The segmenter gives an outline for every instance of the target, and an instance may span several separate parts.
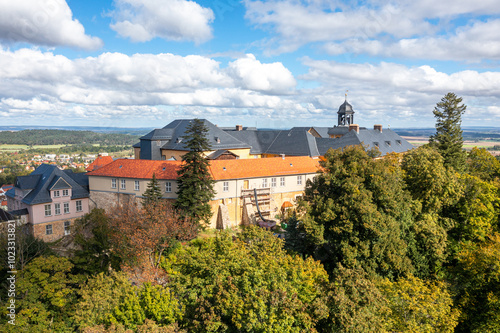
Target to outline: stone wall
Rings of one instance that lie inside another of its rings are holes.
[[[29,224],[29,229],[32,234],[37,238],[39,238],[46,242],[52,242],[57,240],[61,238],[65,235],[64,228],[64,223],[69,221],[72,229],[76,219],[64,219],[66,220],[53,221],[46,223],[33,224]],[[48,235],[46,233],[46,225],[52,225],[52,234]]]

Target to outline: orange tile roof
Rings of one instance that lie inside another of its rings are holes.
[[[226,160],[213,160],[210,164],[210,170],[215,180],[236,179],[249,178],[266,177],[281,176],[310,173],[316,173],[319,169],[319,160],[309,157],[301,156],[299,157],[285,157],[284,159],[280,157],[272,158],[248,159]]]
[[[113,162],[113,158],[110,156],[100,156],[100,155],[85,169],[89,172],[96,170],[112,162]]]
[[[250,178],[281,176],[310,173],[315,173],[320,169],[319,160],[309,157],[287,157],[284,159],[278,157],[276,158],[248,159],[224,160],[214,160],[210,161],[210,171],[214,180],[220,180]],[[151,179],[154,172],[157,179],[177,179],[177,173],[182,163],[181,161],[169,161],[126,159],[119,159],[87,174],[90,176],[100,176],[124,178]]]
[[[177,172],[182,162],[178,161],[139,160],[134,159],[118,159],[98,169],[88,173],[89,176],[102,176],[124,178],[151,179],[154,172],[157,179],[177,179]]]

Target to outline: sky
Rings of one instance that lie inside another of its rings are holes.
[[[204,118],[220,126],[256,126],[260,128],[289,128],[295,126],[332,126],[337,124],[337,110],[346,98],[355,110],[354,122],[367,127],[377,124],[395,128],[434,127],[435,121],[432,110],[448,91],[462,97],[467,109],[461,126],[500,126],[500,7],[497,0],[430,0],[366,1],[286,0],[278,1],[216,0],[0,0],[0,125],[144,127],[160,128],[177,118]]]

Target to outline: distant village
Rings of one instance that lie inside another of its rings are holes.
[[[209,227],[220,229],[234,228],[242,224],[257,224],[274,220],[296,205],[304,192],[307,181],[313,179],[320,169],[320,162],[329,149],[336,149],[354,145],[363,145],[368,149],[378,150],[380,158],[390,153],[404,153],[414,147],[393,131],[377,124],[370,128],[361,127],[354,122],[354,110],[347,100],[339,107],[337,124],[329,127],[297,127],[287,130],[265,130],[239,125],[229,128],[219,127],[207,120],[203,120],[211,150],[203,153],[210,162],[210,173],[215,182],[215,196],[211,202],[213,216]],[[7,202],[0,217],[4,221],[13,221],[26,226],[31,233],[46,241],[54,241],[69,234],[74,221],[96,207],[107,210],[118,204],[138,203],[154,175],[159,182],[164,199],[175,200],[177,188],[177,172],[182,162],[182,157],[188,150],[183,139],[192,119],[173,120],[163,128],[154,130],[140,138],[140,142],[134,145],[134,158],[114,159],[106,153],[95,155],[35,155],[31,161],[20,161],[32,174],[17,177],[16,183],[1,189],[0,193]],[[86,172],[75,172],[71,169],[84,170]]]

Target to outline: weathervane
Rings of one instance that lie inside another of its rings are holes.
[[[347,101],[347,96],[348,90],[346,90],[345,95],[345,101]]]

